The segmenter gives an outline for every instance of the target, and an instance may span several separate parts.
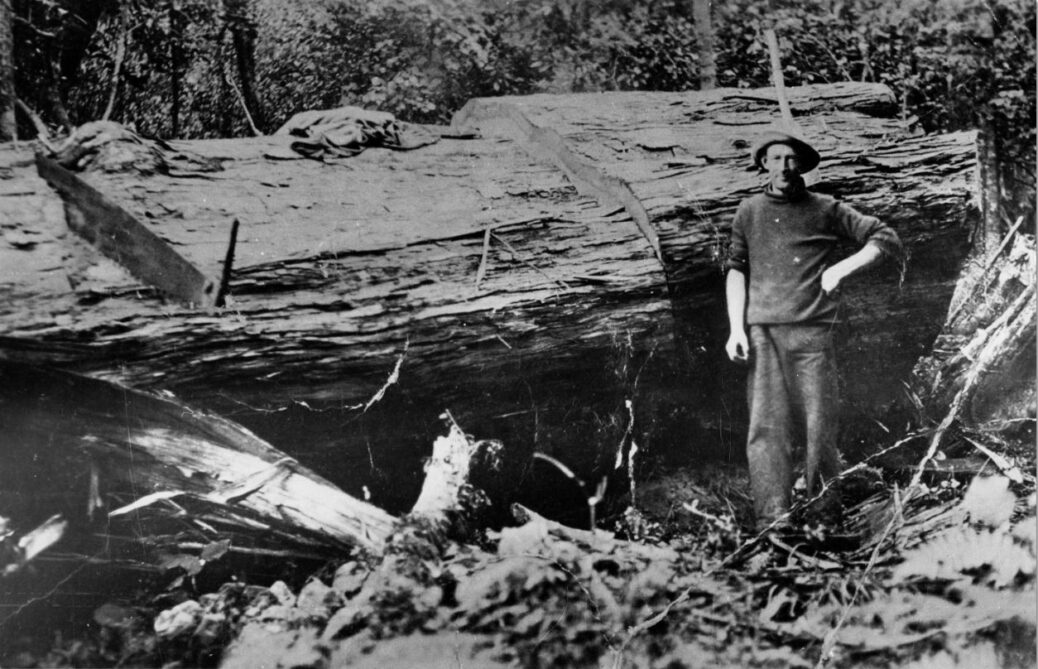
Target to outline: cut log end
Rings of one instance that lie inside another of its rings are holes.
[[[491,502],[482,486],[500,479],[505,466],[505,449],[503,443],[492,440],[474,440],[464,433],[447,411],[443,416],[449,426],[448,434],[435,439],[432,454],[425,467],[425,477],[421,491],[408,516],[410,520],[420,520],[440,527],[451,536],[460,539],[468,538],[474,529],[484,525]],[[517,449],[508,452],[513,458],[518,453]]]

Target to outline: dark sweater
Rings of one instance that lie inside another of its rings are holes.
[[[825,294],[821,287],[821,275],[836,259],[834,253],[841,238],[862,244],[874,244],[889,256],[901,257],[901,243],[895,232],[876,218],[864,215],[831,197],[802,190],[791,198],[766,191],[746,199],[739,206],[732,227],[730,254],[726,265],[747,275],[748,287],[746,322],[751,325],[836,320],[837,299]]]

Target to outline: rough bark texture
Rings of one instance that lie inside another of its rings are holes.
[[[275,137],[176,144],[224,163],[224,172],[182,176],[94,173],[85,176],[211,276],[218,275],[233,217],[242,220],[228,307],[214,312],[167,305],[109,263],[70,243],[59,203],[31,173],[26,155],[7,151],[2,160],[18,178],[4,182],[4,233],[16,241],[0,248],[0,326],[5,356],[45,361],[142,387],[171,389],[192,403],[229,413],[282,448],[359,491],[361,485],[386,489],[385,466],[402,454],[416,461],[411,473],[393,469],[392,492],[413,499],[421,478],[415,455],[426,451],[446,407],[472,432],[502,438],[511,448],[540,449],[589,466],[611,462],[627,398],[641,411],[639,445],[658,440],[714,442],[739,426],[742,371],[720,361],[723,335],[721,267],[734,206],[762,183],[749,166],[748,145],[778,115],[772,92],[721,89],[702,94],[628,93],[551,96],[472,101],[456,124],[481,127],[483,139],[449,140],[409,153],[372,150],[338,164],[283,159],[286,140]],[[973,197],[974,135],[905,137],[894,118],[893,96],[883,86],[838,85],[789,90],[793,111],[824,155],[824,189],[895,225],[912,254],[903,283],[897,267],[875,272],[847,292],[846,320],[857,332],[849,366],[884,360],[884,372],[847,377],[853,407],[891,402],[900,390],[899,378],[937,334],[965,248]],[[403,353],[399,379],[382,400],[362,410]],[[518,123],[510,108],[517,108],[530,123]],[[662,264],[653,249],[652,236],[658,237]]]
[[[725,89],[691,95],[640,92],[576,96],[531,96],[471,101],[456,117],[458,123],[476,124],[487,133],[516,134],[510,118],[517,109],[533,128],[550,128],[587,166],[610,175],[631,191],[646,211],[663,249],[683,360],[691,364],[690,374],[702,391],[700,403],[714,406],[719,384],[729,404],[706,419],[722,430],[732,425],[729,410],[740,424],[742,371],[720,360],[726,320],[723,314],[721,268],[731,216],[740,199],[753,193],[763,183],[750,166],[749,153],[756,137],[780,117],[774,90],[733,91]],[[906,244],[909,260],[903,269],[889,264],[845,287],[841,355],[848,401],[845,418],[850,422],[866,411],[874,412],[899,399],[901,382],[936,336],[968,245],[967,233],[976,220],[975,133],[907,138],[894,117],[895,104],[889,90],[880,85],[838,84],[787,89],[790,105],[800,127],[823,156],[814,190],[830,193],[894,226]],[[882,360],[883,373],[860,373],[874,368]]]
[[[181,69],[185,61],[181,43],[185,23],[175,2],[169,2],[167,9],[170,30],[168,70],[170,86],[170,138],[177,138],[180,134],[180,115],[182,100],[182,80],[183,74]]]
[[[15,107],[16,96],[14,83],[13,20],[13,14],[10,0],[0,0],[0,141],[8,141],[16,138]]]
[[[712,0],[691,0],[693,18],[696,34],[700,68],[699,85],[700,90],[713,90],[716,86],[716,66],[714,52],[713,28],[711,17]]]
[[[258,431],[279,434],[284,449],[350,479],[355,495],[363,485],[416,492],[421,479],[416,455],[426,450],[443,408],[453,409],[461,421],[481,413],[481,427],[510,420],[497,415],[521,411],[518,420],[537,422],[533,402],[560,388],[580,387],[572,378],[602,366],[601,356],[627,328],[646,337],[639,345],[667,345],[672,329],[661,276],[623,213],[609,212],[575,193],[556,170],[531,163],[511,146],[488,142],[442,143],[432,151],[398,154],[370,151],[340,166],[299,160],[286,165],[262,158],[275,141],[208,143],[213,155],[238,155],[232,169],[208,179],[163,179],[161,205],[148,201],[158,184],[135,176],[89,176],[144,221],[166,218],[155,229],[198,265],[214,274],[223,256],[232,215],[242,220],[229,308],[213,314],[166,305],[126,279],[114,264],[72,258],[60,211],[41,189],[25,203],[51,207],[45,226],[31,224],[33,247],[4,249],[15,262],[43,261],[31,272],[5,261],[12,282],[5,284],[5,331],[29,358],[62,364],[138,386],[174,389],[181,397],[244,419]],[[382,384],[406,347],[400,382],[366,414],[350,407],[365,403]],[[487,225],[494,228],[482,283],[475,284]],[[593,277],[618,257],[627,263],[608,277]],[[398,433],[367,447],[376,428]],[[392,471],[408,453],[413,471]],[[585,250],[580,240],[597,232],[596,244]],[[78,292],[69,291],[67,273],[80,280]],[[498,430],[473,428],[473,432],[497,436]],[[356,441],[341,423],[353,424]]]

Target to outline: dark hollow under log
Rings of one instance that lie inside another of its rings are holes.
[[[176,175],[95,172],[83,175],[211,276],[218,276],[233,218],[242,221],[227,308],[200,311],[166,303],[68,234],[59,202],[32,173],[27,155],[7,150],[3,160],[18,178],[1,183],[6,246],[0,245],[0,332],[4,357],[45,362],[144,388],[164,388],[197,405],[232,416],[357,495],[365,485],[379,495],[413,500],[421,481],[417,458],[427,451],[445,408],[475,434],[502,438],[509,448],[547,451],[584,470],[609,463],[626,426],[624,400],[634,400],[640,446],[671,441],[682,447],[729,441],[740,425],[741,371],[722,362],[721,263],[734,206],[762,183],[747,161],[748,146],[777,115],[771,92],[721,89],[707,93],[630,93],[546,96],[473,102],[457,121],[482,129],[478,140],[448,140],[411,152],[370,150],[343,162],[286,160],[284,138],[183,142],[176,146],[222,163],[223,171]],[[966,244],[973,197],[974,136],[970,133],[913,138],[894,118],[893,96],[883,87],[850,84],[790,90],[792,108],[824,154],[819,188],[895,225],[912,253],[903,282],[895,267],[877,271],[847,292],[846,315],[857,336],[846,350],[851,370],[882,359],[883,370],[848,376],[851,412],[894,401],[905,373],[939,329]],[[398,376],[378,402],[372,402],[401,357]],[[660,240],[660,263],[645,227]]]

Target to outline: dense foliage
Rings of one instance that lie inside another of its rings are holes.
[[[1012,485],[1004,476],[978,477],[967,486],[949,477],[894,512],[894,493],[884,490],[857,509],[858,518],[900,518],[901,532],[889,537],[877,526],[858,548],[819,552],[827,540],[820,534],[780,538],[742,537],[731,514],[746,481],[713,471],[695,473],[698,482],[683,490],[696,500],[675,514],[672,507],[642,542],[627,541],[608,531],[573,530],[539,518],[489,534],[480,545],[430,541],[427,528],[403,525],[396,551],[332,563],[293,586],[278,580],[266,587],[235,580],[202,594],[183,577],[183,565],[168,566],[160,579],[177,583],[157,596],[131,601],[116,596],[94,609],[90,630],[79,639],[58,638],[48,651],[0,649],[5,666],[276,667],[594,667],[619,666],[646,669],[689,669],[697,667],[891,667],[1034,666],[1035,531],[1034,494],[1017,497],[1034,485]],[[877,566],[862,569],[871,554]]]
[[[246,107],[264,131],[271,131],[295,111],[349,104],[388,111],[408,120],[443,122],[470,97],[541,92],[635,89],[680,90],[697,88],[700,63],[688,0],[607,0],[436,1],[386,0],[377,3],[337,0],[299,5],[271,0],[169,0],[159,3],[69,0],[15,0],[19,95],[52,124],[79,123],[100,117],[112,97],[112,117],[153,136],[207,137],[249,134]],[[1005,158],[1032,166],[1035,141],[1035,3],[1027,0],[735,0],[714,5],[715,47],[719,86],[752,87],[769,84],[768,60],[761,32],[774,25],[781,38],[785,79],[789,85],[847,80],[883,82],[895,90],[905,117],[925,133],[987,126],[1003,139]],[[247,47],[255,68],[234,67]],[[245,100],[250,84],[258,91],[255,102]],[[246,48],[234,41],[250,30]]]
[[[1013,158],[1025,158],[1034,145],[1035,107],[1035,3],[1012,0],[967,0],[888,2],[882,0],[786,2],[770,15],[755,2],[742,0],[723,5],[719,41],[721,48],[719,69],[722,86],[765,86],[768,80],[767,62],[759,35],[770,20],[783,38],[784,74],[790,84],[841,81],[876,81],[889,85],[896,93],[906,118],[913,119],[927,132],[990,126],[1003,136],[1018,139]]]

